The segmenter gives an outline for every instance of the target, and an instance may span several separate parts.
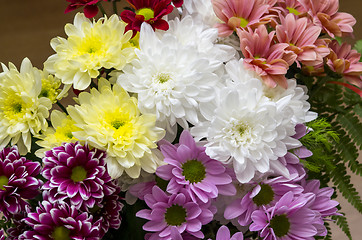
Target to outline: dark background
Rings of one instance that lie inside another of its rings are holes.
[[[72,23],[76,12],[65,14],[63,13],[68,3],[64,0],[0,0],[0,61],[8,65],[8,62],[12,62],[19,68],[23,57],[28,57],[35,66],[42,69],[43,63],[48,57],[54,53],[50,46],[50,41],[53,37],[60,36],[65,37],[64,26],[67,23]],[[350,13],[357,19],[357,23],[354,27],[354,31],[355,39],[348,39],[349,43],[354,44],[355,40],[362,39],[362,0],[340,0],[340,11]],[[362,238],[362,215],[357,212],[346,200],[340,198],[338,199],[342,206],[343,210],[346,214],[351,228],[352,236],[357,240]],[[348,238],[332,223],[333,239],[343,240]],[[356,176],[352,176],[352,181],[356,186],[361,195],[362,189],[361,177]],[[109,3],[105,2],[103,4],[110,15],[110,8],[106,8]],[[122,5],[126,5],[125,0]]]

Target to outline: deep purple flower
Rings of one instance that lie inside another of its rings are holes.
[[[250,224],[252,220],[251,217],[253,213],[257,210],[265,209],[263,207],[271,207],[288,192],[292,192],[295,194],[300,194],[303,192],[303,188],[298,184],[295,183],[294,179],[287,179],[282,176],[262,181],[253,188],[253,190],[246,194],[242,199],[238,199],[234,200],[231,204],[227,206],[224,213],[224,217],[227,219],[231,219],[238,218],[238,223],[242,226],[246,226]]]
[[[13,145],[13,147],[4,149],[0,151],[0,210],[8,220],[11,216],[25,210],[25,207],[29,204],[23,199],[32,199],[39,193],[38,190],[42,182],[35,177],[40,173],[40,164],[32,161],[20,156],[17,147]]]
[[[20,236],[20,240],[31,240],[35,239],[48,240],[66,239],[89,240],[99,240],[99,225],[92,225],[92,216],[89,216],[87,212],[79,212],[74,205],[69,205],[62,201],[55,203],[51,203],[47,201],[43,201],[40,206],[36,208],[36,212],[32,212],[28,213],[28,217],[23,220],[33,229],[25,232]]]
[[[0,229],[0,240],[5,240],[5,235],[3,229]]]
[[[44,166],[42,174],[48,181],[43,185],[43,190],[49,191],[49,201],[53,202],[61,200],[68,201],[79,209],[86,211],[88,208],[92,208],[96,204],[100,204],[105,195],[111,195],[115,190],[115,184],[109,184],[112,180],[107,171],[105,164],[105,153],[97,149],[90,150],[88,146],[84,146],[79,143],[64,143],[62,146],[53,148],[52,150],[46,152],[43,160]]]
[[[24,233],[25,231],[30,230],[31,230],[31,227],[26,224],[24,220],[27,216],[27,212],[30,212],[30,208],[27,208],[27,210],[17,214],[13,215],[12,217],[13,225],[15,226],[8,229],[7,228],[7,233],[8,235],[7,240],[18,240],[20,235]]]
[[[196,203],[198,199],[205,203],[221,194],[226,195],[235,195],[236,191],[235,187],[232,183],[232,178],[226,171],[226,169],[222,163],[209,157],[205,152],[205,147],[201,147],[197,146],[194,140],[188,131],[183,131],[180,137],[178,145],[173,145],[167,142],[161,145],[161,151],[165,157],[164,161],[169,164],[158,167],[156,174],[161,178],[169,181],[167,188],[167,192],[174,194],[178,193],[183,187],[189,192],[191,199]]]
[[[168,195],[157,186],[153,186],[152,193],[145,196],[145,203],[152,209],[143,209],[136,213],[136,216],[142,218],[149,220],[143,227],[143,229],[154,233],[150,235],[148,239],[153,240],[172,240],[171,231],[181,234],[185,232],[202,239],[204,236],[201,230],[202,225],[209,223],[213,219],[214,211],[210,202],[205,204],[201,203],[198,204],[192,201],[187,191],[184,190],[179,193],[171,195]]]
[[[251,217],[254,222],[249,226],[250,231],[259,231],[259,236],[266,240],[271,240],[288,239],[292,240],[307,239],[314,239],[313,236],[317,235],[317,230],[315,226],[311,224],[315,222],[317,216],[316,216],[315,212],[307,207],[308,203],[313,200],[315,196],[311,193],[303,194],[296,196],[292,192],[288,192],[272,207],[268,209],[264,207],[264,210],[257,210],[253,212]]]

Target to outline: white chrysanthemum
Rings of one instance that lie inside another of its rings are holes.
[[[65,85],[73,85],[74,89],[85,90],[90,84],[91,78],[95,78],[99,75],[99,71],[102,67],[108,69],[114,68],[120,70],[134,58],[134,48],[128,43],[132,36],[132,31],[125,32],[125,23],[121,21],[117,15],[112,15],[109,19],[106,17],[100,19],[96,22],[92,22],[88,19],[82,13],[78,13],[75,17],[74,24],[66,24],[65,31],[68,36],[67,40],[61,37],[52,39],[51,44],[52,48],[56,51],[56,54],[50,56],[44,64],[46,70],[62,80]]]
[[[117,83],[129,92],[138,93],[138,104],[141,112],[156,114],[158,125],[168,130],[168,134],[174,131],[169,127],[176,127],[176,122],[180,124],[183,128],[188,128],[188,122],[195,125],[200,121],[199,107],[199,103],[206,103],[212,100],[215,94],[215,89],[220,80],[214,72],[219,66],[215,65],[210,65],[209,61],[201,56],[196,49],[189,46],[184,46],[180,44],[176,37],[170,34],[164,34],[160,40],[148,24],[143,24],[141,28],[140,41],[140,50],[136,50],[137,58],[129,65],[124,68],[124,74],[119,75]],[[171,133],[170,138],[175,137]]]
[[[112,178],[117,178],[121,176],[124,170],[131,178],[138,178],[140,173],[141,169],[149,173],[154,173],[157,167],[162,164],[162,158],[157,147],[156,142],[164,137],[164,130],[155,126],[156,118],[155,114],[145,114],[141,115],[137,106],[137,99],[129,96],[127,92],[118,85],[111,87],[110,83],[102,77],[99,81],[99,91],[93,88],[89,92],[81,92],[78,99],[80,105],[72,106],[68,106],[67,110],[72,119],[77,123],[75,125],[82,130],[73,132],[74,137],[82,141],[87,141],[89,145],[107,152],[107,168],[109,173]]]
[[[21,63],[20,72],[11,62],[8,69],[3,63],[2,65],[3,71],[0,75],[0,148],[4,148],[11,140],[11,145],[17,144],[21,154],[25,154],[31,150],[31,134],[35,135],[47,128],[47,123],[46,119],[49,115],[49,110],[52,105],[49,98],[39,96],[42,90],[41,71],[31,65],[30,59],[26,58]]]
[[[211,0],[184,0],[184,7],[186,14],[189,14],[200,19],[200,21],[209,26],[209,27],[213,27],[216,23],[220,23],[220,20],[219,20],[214,12]]]
[[[206,152],[210,157],[221,161],[224,163],[232,163],[238,180],[242,183],[248,182],[258,173],[265,173],[269,171],[276,171],[287,177],[289,176],[288,170],[278,161],[278,157],[284,156],[287,152],[286,144],[292,143],[297,144],[300,142],[290,137],[295,133],[294,128],[295,124],[290,123],[291,111],[285,112],[282,116],[278,111],[276,104],[263,95],[263,87],[261,82],[257,79],[250,79],[246,82],[232,85],[221,90],[220,94],[220,98],[215,109],[211,108],[203,109],[210,112],[204,115],[209,117],[208,121],[203,122],[191,129],[191,132],[197,139],[206,138],[209,143],[206,144]],[[287,115],[289,112],[289,120]]]

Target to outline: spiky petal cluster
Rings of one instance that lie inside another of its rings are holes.
[[[105,152],[95,149],[90,150],[88,146],[84,146],[77,142],[78,143],[64,143],[61,147],[56,147],[51,150],[46,152],[43,161],[44,166],[42,174],[48,181],[44,184],[43,189],[50,192],[49,197],[49,201],[56,202],[60,200],[69,201],[70,204],[78,209],[86,210],[88,208],[93,208],[97,204],[101,203],[105,195],[111,195],[115,190],[114,186],[111,185],[111,178],[108,173],[105,164]]]
[[[42,183],[40,179],[39,181],[36,177],[40,172],[40,164],[32,161],[20,156],[17,147],[14,146],[10,148],[6,148],[0,151],[0,210],[8,220],[13,215],[24,211],[28,203],[24,200],[34,198],[39,193],[38,189]]]

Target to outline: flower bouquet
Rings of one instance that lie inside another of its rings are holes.
[[[2,65],[0,76],[0,208],[2,214],[0,239],[39,239],[43,240],[94,239],[141,239],[160,240],[205,239],[228,240],[257,239],[332,239],[329,224],[333,220],[352,239],[346,219],[336,199],[337,190],[361,213],[361,200],[346,170],[362,176],[362,167],[357,158],[362,145],[362,89],[361,40],[353,48],[342,40],[352,34],[355,20],[350,14],[338,12],[338,0],[127,0],[129,5],[120,13],[120,0],[67,0],[70,4],[65,11],[84,10],[75,16],[74,23],[65,25],[66,37],[56,37],[49,42],[55,53],[46,60],[42,70],[33,67],[28,57],[23,60],[19,69],[12,63]],[[100,11],[102,18],[95,18]],[[111,8],[102,8],[107,3]]]

